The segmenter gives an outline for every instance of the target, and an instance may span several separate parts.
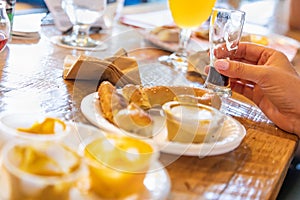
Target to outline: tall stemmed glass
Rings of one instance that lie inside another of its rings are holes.
[[[188,57],[187,46],[189,42],[193,29],[198,27],[208,19],[216,1],[217,0],[191,0],[187,1],[179,0],[168,0],[170,10],[174,21],[176,25],[180,27],[179,46],[178,50],[167,57],[162,57],[158,60],[162,62],[167,62],[171,64],[176,71],[186,72],[188,67]]]
[[[91,48],[96,47],[102,44],[102,42],[94,40],[89,36],[89,30],[92,24],[96,22],[96,20],[100,18],[103,14],[105,10],[107,0],[62,0],[62,8],[64,9],[73,25],[73,30],[71,34],[67,36],[63,36],[61,42],[67,45],[78,47],[89,47]]]

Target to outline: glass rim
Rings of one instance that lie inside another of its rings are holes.
[[[177,106],[185,106],[197,108],[204,109],[208,111],[213,113],[213,115],[221,115],[221,112],[217,109],[213,107],[205,105],[205,104],[198,103],[186,102],[175,101],[171,101],[166,103],[162,106],[163,111],[167,114],[167,118],[168,116],[172,116],[172,118],[178,120],[182,120],[183,117],[179,117],[179,118],[173,115],[172,111],[172,107],[173,108]]]
[[[85,151],[87,150],[87,146],[92,143],[98,140],[104,141],[108,141],[110,136],[115,137],[118,139],[123,138],[129,138],[134,140],[138,140],[143,143],[144,143],[149,146],[152,150],[151,152],[139,153],[140,155],[145,156],[150,156],[149,163],[149,167],[155,162],[159,160],[160,154],[158,147],[152,142],[148,140],[140,140],[140,139],[124,135],[121,135],[113,133],[105,133],[102,135],[96,135],[88,137],[79,144],[78,153],[83,159],[86,164],[97,168],[100,167],[108,168],[114,170],[116,170],[123,173],[131,173],[136,174],[145,173],[149,172],[149,169],[145,171],[145,170],[141,168],[141,170],[135,171],[129,170],[129,171],[125,168],[118,166],[113,166],[113,165],[102,160],[101,158],[96,160],[96,159],[89,158],[89,157],[85,155]],[[114,140],[113,137],[112,140]]]
[[[245,15],[247,13],[245,11],[234,9],[226,8],[218,7],[214,7],[213,6],[212,11],[217,11],[231,13],[241,13],[241,15]]]

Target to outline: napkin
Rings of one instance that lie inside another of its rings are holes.
[[[32,13],[34,14],[16,15],[14,17],[14,21],[12,29],[12,36],[13,38],[22,39],[39,39],[40,37],[41,20],[45,15],[45,13]]]
[[[100,59],[95,57],[85,55],[81,55],[76,57],[69,55],[65,57],[64,63],[63,78],[67,80],[99,80],[99,82],[105,81],[109,81],[113,84],[121,87],[127,84],[140,84],[141,82],[139,74],[138,65],[136,60],[128,56],[126,50],[121,49],[112,56],[104,59]]]
[[[162,9],[164,10],[160,10],[148,12],[144,12],[132,14],[126,14],[120,17],[120,22],[128,25],[145,29],[151,29],[160,26],[166,25],[173,24],[173,21],[172,16],[169,10],[170,9]]]
[[[189,63],[187,72],[186,77],[189,81],[204,84],[206,78],[205,67],[205,66],[209,65],[209,56],[208,51],[199,51],[192,53],[188,58]]]

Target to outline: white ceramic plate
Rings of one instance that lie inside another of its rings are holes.
[[[244,126],[234,119],[228,116],[224,115],[225,119],[225,122],[220,135],[217,142],[213,143],[193,144],[188,144],[173,142],[167,140],[167,131],[164,118],[160,116],[156,112],[154,116],[154,137],[151,139],[161,152],[179,155],[198,156],[209,156],[221,154],[229,152],[233,150],[238,147],[246,134]],[[132,133],[127,132],[119,128],[112,124],[102,117],[101,111],[97,97],[98,93],[92,93],[83,98],[81,105],[81,110],[84,115],[90,122],[99,127],[105,130],[119,134],[131,135],[136,137],[136,135]]]
[[[148,41],[154,45],[163,49],[164,50],[172,52],[176,51],[179,48],[178,43],[174,42],[165,42],[160,40],[156,35],[149,32],[143,31],[141,33],[147,41]],[[209,46],[207,41],[203,39],[195,38],[192,37],[189,43],[187,48],[190,53],[191,53],[199,51],[207,50]]]

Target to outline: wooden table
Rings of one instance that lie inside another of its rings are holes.
[[[234,117],[246,127],[247,134],[240,146],[232,152],[216,156],[211,156],[203,158],[182,156],[166,166],[172,185],[169,199],[275,199],[278,193],[296,149],[298,142],[298,137],[287,133],[270,124],[251,120],[246,117]],[[51,36],[60,34],[53,26],[44,26],[41,32],[41,38],[37,40],[12,40],[8,46],[0,55],[0,113],[21,112],[30,112],[37,111],[53,115],[60,118],[90,124],[80,111],[80,105],[82,98],[97,90],[97,81],[71,81],[62,79],[63,61],[67,55],[89,54],[89,52],[68,49],[54,45],[50,40]],[[108,45],[108,50],[91,54],[101,57],[105,57],[110,55],[120,48],[128,50],[131,56],[135,56],[139,62],[151,61],[159,56],[169,54],[161,50],[146,48],[153,46],[142,39],[144,38],[132,28],[119,25],[113,29],[114,36],[105,41]],[[161,153],[161,163],[167,163],[171,156],[167,154]],[[300,66],[299,52],[295,60],[295,65]],[[295,33],[291,36],[300,37],[299,33]],[[105,38],[105,35],[95,36]]]

